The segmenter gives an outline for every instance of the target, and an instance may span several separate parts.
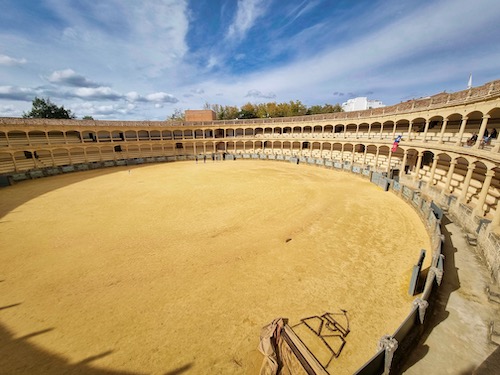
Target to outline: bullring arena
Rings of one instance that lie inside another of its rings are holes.
[[[498,282],[500,266],[499,248],[500,144],[496,138],[485,144],[466,144],[472,134],[500,127],[500,80],[454,94],[442,94],[375,110],[288,118],[225,121],[147,122],[18,119],[0,118],[0,182],[6,186],[0,190],[0,260],[4,266],[0,275],[0,338],[5,355],[0,358],[0,367],[10,373],[49,373],[74,372],[103,374],[258,373],[264,357],[257,349],[262,327],[280,316],[289,319],[283,334],[295,359],[290,367],[294,373],[381,374],[388,363],[400,361],[424,322],[425,311],[444,276],[440,252],[439,219],[443,211],[455,216],[466,232],[472,233],[492,278]],[[338,357],[331,359],[322,342],[307,337],[300,320],[312,316],[315,325],[326,311],[337,319],[347,317],[348,334],[342,335],[345,345],[336,348]],[[407,291],[422,249],[427,249],[418,292]],[[403,135],[398,149],[391,150],[396,135]],[[289,328],[307,345],[302,350]]]

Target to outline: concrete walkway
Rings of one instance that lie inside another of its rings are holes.
[[[408,375],[459,374],[496,375],[500,374],[500,347],[490,342],[488,337],[490,321],[500,318],[500,304],[488,300],[486,287],[491,284],[491,279],[486,268],[473,247],[466,242],[462,229],[444,216],[443,221],[444,226],[443,231],[446,243],[443,252],[445,256],[445,273],[439,290],[435,307],[426,330],[417,348],[412,352],[403,368],[403,373]]]

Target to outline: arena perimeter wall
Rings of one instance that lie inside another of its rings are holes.
[[[236,155],[228,154],[225,160],[244,159],[263,159],[284,161],[296,164],[300,163],[343,171],[347,171],[365,177],[385,191],[391,191],[400,197],[414,208],[421,218],[430,236],[432,245],[432,260],[421,297],[415,299],[410,312],[393,334],[384,335],[378,343],[376,354],[359,369],[354,374],[359,375],[374,375],[395,373],[400,369],[409,353],[417,344],[426,326],[426,319],[427,311],[433,308],[436,295],[443,276],[443,264],[444,258],[441,253],[444,238],[441,234],[441,210],[437,204],[430,199],[422,196],[419,189],[389,178],[384,174],[379,173],[346,163],[340,163],[318,158],[297,158],[281,155],[240,154]],[[46,169],[13,174],[9,178],[9,183],[26,180],[73,172],[107,167],[136,165],[151,163],[195,160],[194,154],[184,156],[177,156],[142,158],[102,162],[97,162],[67,166],[46,168]],[[284,360],[283,366],[293,374],[297,368],[297,360],[291,356]],[[311,370],[312,366],[303,372],[317,375],[317,371]]]

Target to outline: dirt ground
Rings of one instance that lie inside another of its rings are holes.
[[[59,373],[120,374],[257,374],[263,358],[257,349],[261,327],[278,317],[289,318],[291,325],[308,316],[347,309],[351,329],[341,355],[327,369],[336,374],[351,374],[375,353],[380,336],[393,332],[410,310],[414,298],[407,295],[412,266],[417,261],[421,248],[430,249],[428,236],[416,213],[397,196],[383,191],[365,179],[343,172],[281,162],[245,161],[206,162],[193,161],[81,172],[24,182],[0,190],[0,370],[10,374]]]

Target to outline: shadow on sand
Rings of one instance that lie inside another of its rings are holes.
[[[445,257],[444,266],[444,273],[441,285],[435,291],[437,292],[430,311],[431,313],[424,330],[422,336],[417,345],[401,368],[401,373],[403,373],[426,356],[429,351],[429,347],[425,343],[432,330],[442,322],[447,319],[450,313],[446,309],[450,296],[452,293],[460,288],[460,283],[457,270],[455,263],[455,255],[457,248],[453,246],[451,233],[447,230],[446,225],[451,222],[446,216],[442,216],[441,231],[444,238],[444,244],[442,248],[442,253]]]
[[[50,352],[36,345],[31,344],[29,339],[52,331],[55,328],[48,328],[38,331],[30,333],[21,337],[16,337],[2,324],[0,324],[0,373],[5,374],[38,374],[49,375],[72,374],[107,375],[141,375],[146,373],[140,373],[125,371],[102,369],[90,366],[92,362],[113,354],[111,350],[88,357],[76,363],[71,363],[65,358],[61,356]],[[165,373],[165,375],[179,375],[189,370],[193,366],[192,362],[181,367]],[[15,307],[20,304],[14,304],[3,308]]]
[[[120,166],[91,170],[74,172],[31,180],[20,181],[11,186],[0,188],[0,197],[2,197],[0,205],[0,219],[19,206],[37,197],[52,191],[89,179],[95,178],[101,176],[126,170],[131,170],[145,166],[143,165],[135,166]],[[32,184],[37,184],[34,188]]]

